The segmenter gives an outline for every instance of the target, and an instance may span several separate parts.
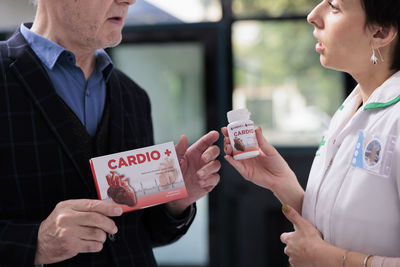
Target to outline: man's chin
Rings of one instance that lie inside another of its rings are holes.
[[[108,40],[107,41],[103,48],[111,48],[116,46],[120,44],[122,40],[122,35],[120,35],[117,37],[111,38]]]

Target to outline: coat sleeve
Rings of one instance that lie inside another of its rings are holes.
[[[148,209],[144,216],[144,225],[148,230],[151,242],[153,247],[160,246],[172,243],[180,239],[188,230],[194,219],[196,212],[196,206],[197,205],[193,204],[187,208],[179,218],[176,218],[169,214],[164,204],[153,208]]]
[[[20,222],[15,222],[8,220],[0,220],[0,266],[33,266],[36,249],[38,231],[40,223]]]
[[[0,199],[0,266],[33,266],[34,258],[36,251],[37,237],[40,221],[36,222],[21,220],[14,220],[12,216],[6,211],[15,208],[15,204],[9,199],[14,197],[15,193],[11,188],[15,188],[16,183],[12,175],[5,171],[9,166],[9,160],[13,155],[8,147],[7,139],[11,133],[8,127],[4,127],[4,125],[9,126],[11,121],[7,120],[10,116],[9,110],[6,109],[7,106],[12,104],[7,97],[10,88],[6,77],[7,68],[10,64],[10,60],[7,56],[8,48],[5,42],[0,42],[0,126],[2,124],[0,138],[0,176],[1,186],[3,190]]]
[[[400,266],[400,258],[392,258],[386,257],[374,256],[373,261],[372,259],[371,267],[396,267]]]
[[[396,184],[397,188],[399,205],[400,205],[400,164],[394,164],[400,161],[400,136],[397,136],[396,145],[394,153],[394,157],[392,160],[392,165],[395,169]],[[400,125],[398,125],[398,133],[400,133]]]

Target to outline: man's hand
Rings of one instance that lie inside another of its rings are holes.
[[[49,264],[65,260],[74,257],[79,253],[98,252],[102,250],[106,237],[106,233],[114,234],[117,232],[117,228],[113,220],[108,217],[113,216],[119,216],[123,213],[119,205],[98,200],[84,199],[78,200],[69,200],[58,203],[53,211],[41,224],[39,228],[37,247],[35,258],[35,264]]]
[[[175,147],[188,194],[187,198],[174,201],[167,204],[167,208],[172,215],[177,216],[181,214],[186,208],[211,191],[218,183],[220,179],[218,172],[221,166],[220,162],[216,160],[221,150],[214,143],[219,139],[219,134],[215,131],[211,131],[188,148],[188,140],[186,136],[182,136]]]

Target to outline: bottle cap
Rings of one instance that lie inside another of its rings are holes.
[[[251,113],[245,108],[241,109],[238,109],[229,111],[227,114],[228,122],[231,123],[235,121],[244,120],[249,120],[250,118]]]

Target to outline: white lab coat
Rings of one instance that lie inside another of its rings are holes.
[[[392,257],[400,257],[400,111],[400,72],[397,72],[378,88],[373,93],[365,104],[360,108],[361,101],[358,85],[344,102],[341,108],[336,112],[316,154],[311,170],[306,190],[302,211],[303,216],[317,227],[327,242],[339,247],[368,254]]]

